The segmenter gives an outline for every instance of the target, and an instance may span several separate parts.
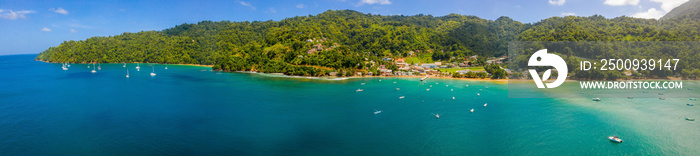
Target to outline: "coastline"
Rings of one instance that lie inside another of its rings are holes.
[[[402,76],[353,76],[345,77],[323,76],[303,76],[285,75],[281,73],[262,73],[246,71],[232,71],[238,73],[244,73],[261,74],[265,75],[270,76],[274,75],[278,77],[301,78],[315,79],[324,80],[344,80],[358,78],[422,78],[425,76],[414,76],[416,75],[408,76],[404,75]],[[528,79],[506,79],[474,78],[464,78],[442,77],[429,76],[428,79],[443,79],[467,81],[497,82],[498,83],[507,83],[510,81],[516,82],[521,81],[531,81]],[[648,81],[663,80],[667,81],[671,80],[676,81],[700,81],[700,80],[691,80],[679,78],[674,78],[660,79],[656,78],[654,79],[632,79],[628,80],[622,79],[614,80],[617,81]],[[202,67],[207,67],[211,68],[214,65],[188,64],[170,64],[152,63],[150,64],[169,65],[189,66]],[[608,81],[606,80],[566,80],[567,82],[588,81]],[[41,60],[34,60],[49,63],[59,63],[57,62],[52,62]],[[106,64],[122,64],[120,63],[103,63]],[[76,64],[90,64],[88,63],[73,63]],[[132,63],[145,63],[143,62],[129,62]]]

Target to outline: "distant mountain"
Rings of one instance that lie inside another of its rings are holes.
[[[685,17],[696,18],[700,18],[700,0],[691,0],[675,8],[661,18],[663,20],[677,18]]]

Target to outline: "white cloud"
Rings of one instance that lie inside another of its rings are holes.
[[[238,3],[244,6],[249,7],[253,10],[257,9],[253,6],[252,5],[250,2],[238,1]]]
[[[552,5],[558,5],[560,6],[565,4],[566,0],[549,0],[548,3]]]
[[[77,33],[78,31],[74,29],[70,29],[70,32],[73,33]]]
[[[361,0],[359,4],[361,5],[363,4],[374,5],[372,4],[388,5],[392,3],[388,0]]]
[[[276,10],[272,7],[267,10],[271,13],[276,13]]]
[[[656,2],[661,3],[661,9],[665,11],[665,12],[669,12],[676,7],[677,7],[688,1],[689,0],[651,0],[652,2]]]
[[[564,12],[566,13],[561,13],[561,16],[575,16],[576,14],[572,12]]]
[[[35,13],[36,13],[35,11],[31,10],[26,10],[16,11],[16,12],[12,10],[0,10],[0,18],[12,20],[20,19],[24,19],[26,18],[26,14]]]
[[[621,6],[630,5],[634,6],[638,5],[640,0],[605,0],[604,4],[606,5],[615,6]]]
[[[55,13],[66,15],[70,13],[66,10],[60,7],[56,8],[52,8],[48,10],[51,11]]]
[[[305,8],[305,5],[303,4],[297,4],[296,7],[297,8],[301,9]]]
[[[45,27],[40,30],[42,31],[49,32],[53,31],[52,30],[46,27]]]
[[[665,13],[665,12],[657,10],[658,9],[652,8],[645,12],[641,12],[633,14],[632,17],[641,18],[652,19],[658,19],[666,14]]]

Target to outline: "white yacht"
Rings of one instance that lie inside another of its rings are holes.
[[[150,76],[156,76],[156,74],[154,70],[154,66],[152,66],[153,69],[151,70],[153,70],[151,74],[150,72]]]

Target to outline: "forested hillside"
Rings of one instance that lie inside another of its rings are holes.
[[[150,31],[130,33],[107,37],[94,37],[80,41],[67,41],[58,46],[50,48],[39,55],[36,60],[55,62],[138,62],[198,64],[213,65],[215,70],[274,72],[296,75],[318,76],[327,75],[332,71],[348,71],[348,73],[374,71],[378,65],[386,65],[395,69],[391,62],[381,60],[385,58],[400,58],[430,54],[433,60],[446,60],[474,55],[489,57],[507,55],[508,41],[700,41],[700,21],[690,18],[677,18],[665,20],[654,20],[620,17],[609,19],[601,16],[579,17],[573,16],[548,18],[532,24],[524,24],[506,17],[501,17],[495,20],[488,20],[477,17],[452,14],[440,17],[435,17],[428,15],[400,16],[386,16],[367,14],[349,10],[326,11],[317,15],[293,17],[278,21],[235,22],[225,21],[217,22],[205,21],[194,24],[184,24],[160,31]]]

